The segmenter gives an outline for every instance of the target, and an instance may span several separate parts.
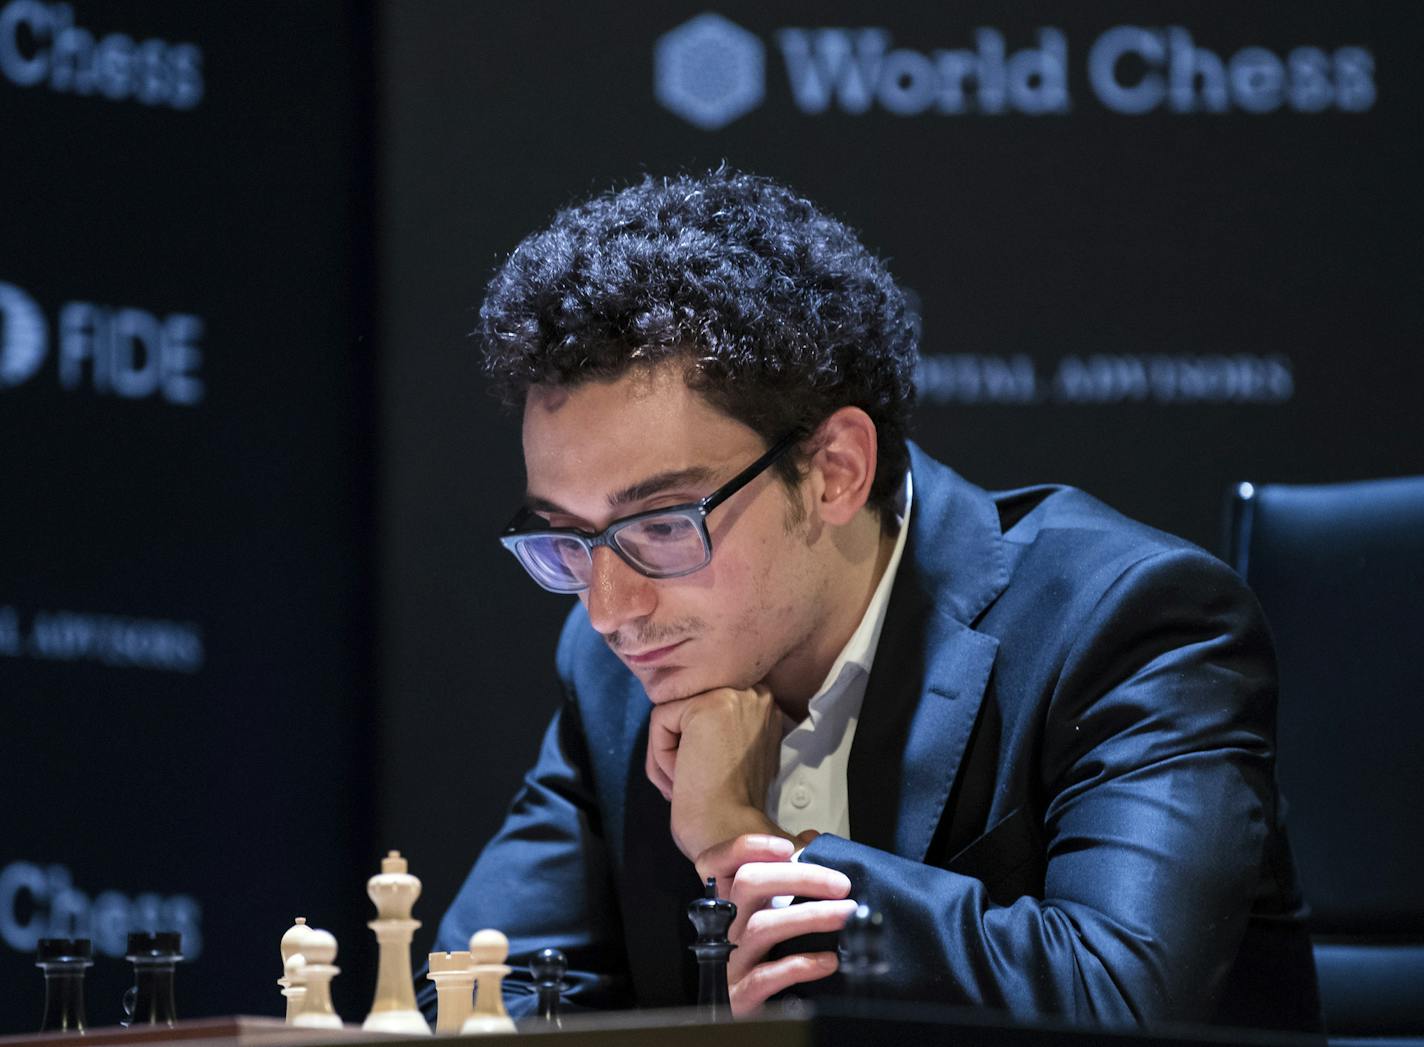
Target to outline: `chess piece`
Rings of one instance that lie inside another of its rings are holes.
[[[461,1035],[513,1032],[517,1030],[504,1005],[502,997],[502,980],[511,970],[504,962],[508,954],[508,939],[499,930],[478,930],[470,939],[470,949],[477,983],[474,1010],[460,1029]]]
[[[127,1027],[137,1024],[163,1024],[171,1027],[177,1019],[174,998],[174,979],[176,963],[182,960],[180,933],[169,931],[152,933],[129,933],[127,940],[126,957],[134,966],[135,982],[125,993],[123,999],[124,1017],[120,1024]]]
[[[528,966],[538,994],[538,1017],[543,1024],[557,1028],[562,1028],[560,1012],[561,1004],[561,994],[564,988],[563,977],[567,970],[567,959],[559,949],[545,948],[536,953]]]
[[[280,948],[284,969],[284,976],[276,980],[286,1001],[285,1022],[292,1024],[296,1014],[300,1012],[306,990],[304,983],[299,986],[292,983],[286,972],[286,965],[294,955],[303,954],[303,947],[312,929],[307,925],[305,917],[297,917],[292,927],[283,934],[280,944]]]
[[[472,1009],[475,978],[474,961],[469,951],[429,953],[429,978],[437,986],[437,1022],[434,1030],[437,1035],[458,1034]]]
[[[342,1023],[331,1003],[331,981],[341,970],[333,964],[337,954],[337,942],[331,932],[312,928],[305,939],[304,951],[291,957],[285,969],[286,976],[296,985],[305,984],[305,995],[301,1010],[293,1019],[292,1026],[307,1028],[342,1028]]]
[[[877,994],[878,984],[887,967],[882,957],[882,944],[884,925],[883,915],[862,903],[848,919],[840,935],[842,957],[841,970],[850,995],[862,999],[873,999]]]
[[[299,1004],[291,1009],[286,1023],[295,1025],[304,1005],[307,992],[307,980],[305,970],[307,961],[302,953],[295,953],[284,961],[284,973],[282,981],[286,983],[283,994],[289,992],[293,994],[288,1000],[295,999]]]
[[[43,971],[45,982],[45,1007],[40,1032],[84,1032],[86,1023],[84,992],[84,979],[87,968],[93,966],[93,948],[91,939],[44,938],[38,941],[36,965]]]
[[[370,878],[367,887],[368,894],[377,909],[378,917],[367,924],[376,933],[379,949],[378,976],[372,1009],[362,1025],[363,1030],[422,1035],[428,1035],[431,1031],[415,1002],[410,954],[412,935],[421,923],[411,917],[412,908],[421,891],[421,880],[408,873],[408,862],[398,851],[393,850],[382,860],[380,873]]]
[[[714,877],[707,877],[704,895],[688,905],[688,916],[697,931],[696,941],[690,947],[697,959],[699,970],[698,1012],[701,1019],[708,1022],[726,1022],[732,1019],[727,978],[728,957],[736,946],[728,941],[727,933],[736,916],[737,908],[733,902],[716,897],[716,881]]]

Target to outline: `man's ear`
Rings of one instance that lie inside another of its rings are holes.
[[[865,411],[857,407],[843,407],[824,420],[812,436],[814,449],[810,464],[819,481],[813,488],[817,498],[814,509],[825,522],[837,526],[849,523],[868,502],[876,473],[878,444],[875,425]]]

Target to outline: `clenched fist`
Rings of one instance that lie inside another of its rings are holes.
[[[653,707],[645,770],[649,778],[672,804],[671,832],[681,851],[694,863],[707,849],[744,833],[759,832],[785,835],[762,813],[767,791],[777,772],[782,731],[780,714],[769,689],[760,684],[750,689],[720,688]]]

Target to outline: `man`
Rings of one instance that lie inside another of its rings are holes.
[[[883,266],[844,226],[775,182],[722,170],[635,186],[565,211],[517,248],[491,283],[481,314],[488,369],[506,398],[522,407],[527,504],[501,539],[542,587],[579,596],[557,650],[566,699],[507,818],[442,922],[437,948],[460,948],[478,926],[505,929],[515,958],[551,944],[569,954],[569,1004],[599,1007],[684,1005],[693,985],[685,907],[707,875],[738,905],[729,975],[734,1012],[745,1015],[779,992],[837,992],[837,955],[803,936],[838,930],[858,901],[885,914],[886,995],[1096,1022],[1217,1021],[1309,1027],[1317,1021],[1314,977],[1273,782],[1274,664],[1260,610],[1231,570],[1189,544],[1125,519],[1078,491],[1048,486],[989,495],[906,443],[916,345],[902,295]],[[530,1010],[529,985],[510,979],[510,1010]]]

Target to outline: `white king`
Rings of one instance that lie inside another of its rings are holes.
[[[428,1035],[431,1031],[415,1002],[410,954],[413,933],[422,924],[411,917],[412,908],[421,891],[421,880],[409,874],[407,860],[393,850],[382,860],[381,873],[369,879],[367,887],[368,894],[377,909],[378,917],[367,924],[376,933],[379,949],[378,974],[374,1001],[370,1013],[363,1023],[363,1030]]]

